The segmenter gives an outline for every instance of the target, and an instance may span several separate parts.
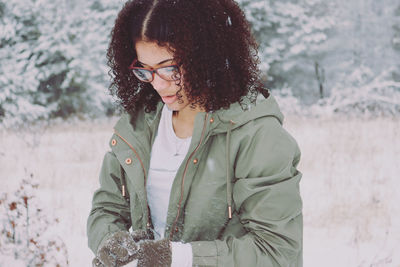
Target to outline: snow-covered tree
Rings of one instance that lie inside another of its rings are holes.
[[[273,0],[242,0],[239,1],[245,12],[247,18],[250,22],[254,33],[260,45],[259,52],[261,63],[261,69],[265,74],[265,80],[268,87],[275,88],[290,87],[294,89],[294,94],[300,96],[306,100],[310,100],[314,99],[308,95],[315,94],[315,98],[319,96],[319,86],[316,82],[323,82],[323,68],[320,62],[323,57],[328,51],[326,44],[329,35],[335,24],[335,20],[330,15],[329,11],[333,3],[320,0],[281,1]],[[319,72],[318,79],[316,73],[316,65]]]
[[[20,1],[16,0],[3,1],[0,7],[1,13],[0,26],[0,89],[0,120],[15,122],[22,122],[55,117],[66,117],[72,114],[85,114],[94,115],[106,112],[110,113],[111,99],[107,95],[108,77],[105,62],[105,50],[114,17],[121,3],[109,1],[93,1],[77,6],[72,2],[65,1],[33,0]]]
[[[319,115],[324,114],[339,114],[349,116],[363,116],[367,117],[384,116],[399,116],[400,112],[400,82],[393,80],[393,74],[397,70],[393,68],[389,68],[376,76],[372,69],[364,66],[355,69],[350,73],[346,75],[346,86],[333,87],[330,96],[319,101],[313,108],[315,114]]]
[[[275,95],[293,100],[293,96],[301,100],[298,104],[316,104],[319,111],[321,107],[337,112],[344,111],[358,113],[393,114],[398,111],[399,95],[398,83],[400,79],[400,8],[397,0],[386,0],[378,2],[373,0],[357,0],[353,1],[341,0],[328,1],[316,0],[239,0],[260,44],[260,58],[262,62],[261,68],[267,76],[267,86],[276,90]]]
[[[6,91],[1,93],[1,106],[6,112],[6,116],[13,116],[18,115],[23,120],[43,118],[66,109],[63,105],[63,98],[74,91],[86,90],[73,81],[66,81],[69,70],[68,64],[75,56],[77,51],[71,48],[71,39],[72,35],[65,26],[68,22],[64,6],[59,3],[42,1],[11,1],[4,2],[4,12],[2,24],[1,48],[1,75],[0,86]]]
[[[112,27],[118,11],[125,1],[123,0],[114,1],[106,0],[96,0],[77,4],[77,9],[81,10],[76,14],[80,19],[77,34],[80,37],[79,44],[80,53],[79,58],[74,58],[74,65],[79,65],[82,69],[86,71],[87,79],[86,78],[87,87],[91,89],[90,98],[93,107],[97,107],[98,111],[110,115],[116,111],[107,89],[110,82],[110,78],[108,74],[109,69],[106,63],[106,52]]]
[[[400,114],[400,62],[400,54],[396,49],[396,29],[400,24],[400,17],[394,7],[399,6],[398,1],[390,0],[378,2],[371,0],[360,0],[354,1],[336,0],[335,18],[337,17],[336,33],[330,41],[331,51],[324,59],[322,63],[326,65],[328,84],[331,89],[331,93],[328,99],[319,102],[318,104],[339,113],[359,113],[373,115],[389,114],[394,115]]]

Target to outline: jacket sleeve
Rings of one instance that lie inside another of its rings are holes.
[[[254,267],[277,266],[302,266],[302,203],[299,190],[299,182],[302,174],[296,169],[300,158],[300,151],[296,142],[280,125],[277,120],[269,118],[263,127],[254,123],[249,126],[256,129],[252,137],[248,137],[239,150],[235,163],[235,174],[236,180],[233,185],[233,198],[236,212],[242,225],[247,233],[240,237],[229,235],[220,240],[191,242],[193,253],[193,266],[250,266]]]
[[[128,230],[130,227],[130,213],[129,204],[121,194],[121,170],[120,165],[116,157],[112,152],[108,152],[104,157],[100,174],[100,188],[93,194],[92,207],[87,222],[88,247],[96,254],[99,246],[108,236],[114,232],[121,230]]]

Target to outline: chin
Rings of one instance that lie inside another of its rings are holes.
[[[165,104],[169,110],[174,111],[179,111],[181,108],[174,103],[170,104],[165,103]]]

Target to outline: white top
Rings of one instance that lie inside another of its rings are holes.
[[[168,109],[167,105],[164,105],[161,116],[160,122],[151,153],[150,166],[146,188],[147,187],[148,201],[155,233],[155,240],[164,238],[164,233],[166,225],[167,214],[171,189],[175,176],[187,153],[191,142],[191,137],[183,139],[177,137],[173,129],[172,118],[172,111]],[[172,242],[172,263],[171,267],[188,267],[192,266],[192,249],[189,243],[185,244],[178,242]]]

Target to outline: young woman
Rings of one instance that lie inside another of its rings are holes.
[[[92,206],[87,225],[89,246],[95,254],[94,266],[129,266],[135,264],[140,267],[161,266],[302,266],[302,205],[299,189],[301,174],[296,168],[301,157],[297,143],[281,126],[283,117],[275,100],[261,84],[258,71],[257,46],[243,13],[234,0],[134,0],[126,2],[116,20],[107,54],[113,77],[111,90],[117,97],[126,112],[116,124],[110,143],[111,151],[105,155],[100,177],[100,188],[94,193]]]

